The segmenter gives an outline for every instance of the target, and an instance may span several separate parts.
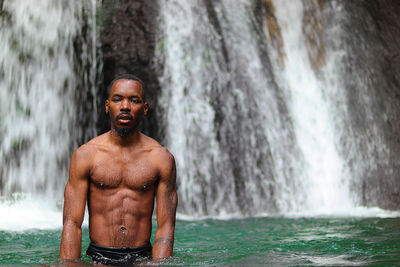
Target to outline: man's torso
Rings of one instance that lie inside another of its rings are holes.
[[[101,137],[93,140],[86,145],[90,151],[89,189],[88,196],[89,218],[90,238],[93,243],[104,246],[117,247],[132,247],[144,245],[150,240],[151,232],[151,220],[154,204],[154,199],[160,168],[158,159],[159,153],[165,153],[165,149],[155,142],[148,142],[143,146],[135,149],[114,147],[104,144]]]

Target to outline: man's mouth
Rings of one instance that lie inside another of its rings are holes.
[[[121,123],[124,124],[128,123],[134,118],[129,114],[119,114],[116,119]]]

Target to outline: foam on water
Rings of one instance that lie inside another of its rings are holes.
[[[0,214],[2,214],[0,222],[0,231],[21,231],[31,229],[54,229],[61,228],[63,219],[62,212],[62,204],[58,203],[59,205],[52,199],[23,194],[14,194],[12,199],[0,199]],[[88,224],[87,213],[86,211],[83,226],[87,226]]]
[[[400,217],[400,211],[395,211],[385,210],[378,207],[367,207],[359,206],[357,207],[353,207],[345,209],[341,208],[328,210],[320,209],[313,210],[300,212],[292,212],[284,215],[287,217],[292,218],[307,217],[328,217],[341,218],[354,217],[367,218],[371,217],[384,218],[395,218]]]
[[[251,216],[255,218],[260,217],[268,217],[297,218],[363,218],[396,218],[400,217],[400,211],[385,210],[378,207],[365,207],[359,206],[346,209],[330,209],[332,210],[317,209],[307,210],[299,212],[277,213],[261,213]],[[216,216],[193,216],[177,213],[177,219],[185,221],[195,221],[209,219],[224,220],[239,219],[243,219],[249,216],[243,216],[243,214],[237,213],[230,213],[220,214]]]
[[[4,199],[0,200],[0,213],[2,217],[0,221],[0,231],[22,231],[32,229],[58,229],[62,227],[62,203],[54,203],[54,200],[43,197],[34,197],[30,195],[16,194],[12,200],[8,199]],[[347,218],[351,217],[366,218],[374,217],[381,218],[395,218],[400,217],[400,211],[390,211],[381,209],[377,207],[356,207],[351,209],[323,210],[314,210],[299,212],[293,212],[284,214],[280,213],[261,213],[251,217],[272,217],[295,218]],[[186,221],[196,221],[208,219],[225,220],[246,218],[240,212],[235,213],[221,213],[216,216],[194,216],[178,213],[176,219]],[[84,220],[82,226],[87,228],[88,224],[88,213],[86,209]]]
[[[0,213],[2,214],[2,218],[0,221],[0,230],[13,231],[18,231],[35,228],[36,229],[50,229],[62,227],[62,213],[56,206],[54,202],[44,198],[33,198],[29,196],[22,199],[10,200],[5,200],[0,202]]]

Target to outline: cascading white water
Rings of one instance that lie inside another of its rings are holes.
[[[79,120],[76,92],[78,84],[93,85],[86,90],[92,90],[94,95],[94,82],[96,71],[89,71],[89,76],[80,78],[79,67],[74,62],[74,57],[80,57],[80,61],[95,60],[95,36],[90,44],[84,43],[81,55],[75,55],[73,43],[81,33],[82,23],[88,23],[90,28],[95,29],[94,16],[96,1],[82,3],[78,1],[60,1],[44,0],[40,1],[6,0],[3,4],[3,11],[0,32],[0,109],[0,165],[2,205],[7,210],[13,202],[9,202],[12,194],[14,194],[14,201],[26,201],[25,209],[34,210],[31,203],[38,199],[51,199],[51,201],[40,200],[38,205],[45,203],[52,207],[63,197],[62,193],[67,177],[68,159],[72,150],[76,145]],[[39,212],[35,217],[39,220],[38,227],[42,225],[46,228],[46,216],[41,216]],[[21,216],[14,218],[15,222],[7,223],[13,227],[25,221]],[[94,135],[95,127],[85,129],[87,135]],[[18,209],[19,215],[25,214],[24,210]],[[31,218],[31,227],[35,225]],[[60,224],[61,220],[52,223]],[[47,209],[41,206],[41,210]]]
[[[179,185],[180,198],[191,207],[195,207],[200,213],[207,213],[211,208],[206,201],[211,199],[208,195],[211,191],[207,189],[213,180],[212,173],[223,172],[222,157],[216,137],[216,133],[213,121],[215,111],[210,104],[210,91],[212,86],[206,78],[203,70],[209,68],[216,69],[223,79],[228,79],[227,74],[219,70],[219,66],[206,57],[215,58],[213,50],[193,45],[197,42],[195,32],[196,22],[193,17],[197,18],[204,27],[201,31],[210,37],[201,36],[197,38],[216,38],[215,33],[211,27],[207,27],[207,23],[200,21],[206,18],[205,9],[200,7],[196,8],[185,1],[161,1],[160,6],[163,29],[157,52],[159,57],[165,58],[165,72],[160,80],[163,91],[160,102],[165,112],[164,119],[168,121],[166,138],[168,142],[168,146],[175,156],[178,168]],[[224,191],[233,191],[233,183],[229,183],[227,188],[222,188],[221,192],[218,192],[212,202],[217,206],[223,206],[225,202],[229,205],[220,212],[232,212],[236,209],[231,203],[235,201],[235,194],[224,195]]]
[[[181,205],[181,212],[191,215],[258,214],[296,209],[304,201],[300,179],[292,177],[302,172],[301,167],[302,158],[292,140],[292,126],[286,115],[277,89],[263,63],[264,58],[260,57],[253,20],[253,4],[246,1],[221,1],[211,6],[209,2],[198,6],[186,1],[160,1],[161,23],[162,33],[159,41],[158,56],[164,65],[164,72],[160,80],[163,90],[160,101],[167,124],[167,143],[177,160]]]
[[[329,69],[318,77],[312,68],[312,64],[307,51],[307,38],[303,32],[305,12],[302,1],[280,1],[273,1],[277,22],[281,30],[283,43],[283,50],[286,56],[283,68],[276,67],[276,76],[283,76],[278,80],[282,81],[281,86],[289,92],[288,97],[289,107],[294,123],[297,143],[300,147],[305,159],[304,172],[301,178],[307,187],[307,204],[302,208],[314,210],[325,210],[346,209],[354,206],[350,195],[349,186],[350,178],[344,162],[337,150],[335,119],[331,110],[328,92],[339,89],[329,81],[324,82],[323,75],[335,75],[335,69]],[[335,55],[325,55],[328,63],[337,61],[336,57],[346,51],[337,51]]]
[[[203,1],[195,4],[185,1],[170,1],[160,1],[160,31],[156,56],[163,67],[160,83],[163,90],[159,101],[167,135],[164,141],[176,156],[178,168],[180,205],[180,212],[190,215],[255,215],[279,212],[287,214],[293,212],[317,214],[337,212],[354,208],[359,204],[360,197],[351,191],[352,181],[360,179],[368,169],[363,153],[371,153],[354,149],[361,142],[366,142],[371,151],[381,151],[380,159],[386,158],[384,143],[379,141],[382,135],[373,125],[367,129],[365,138],[352,134],[353,126],[349,120],[348,101],[345,94],[346,83],[342,81],[343,71],[348,67],[342,59],[349,53],[344,42],[344,29],[339,26],[345,16],[339,3],[333,3],[324,10],[332,13],[336,12],[329,28],[322,28],[322,7],[318,1],[264,1],[272,9],[267,11],[273,16],[273,24],[260,29],[255,18],[257,1]],[[368,94],[364,94],[364,107],[366,115],[371,112]],[[268,28],[280,37],[272,36],[267,42]],[[359,87],[368,88],[360,78]]]
[[[359,206],[365,199],[364,187],[368,180],[382,181],[393,174],[393,166],[389,163],[390,149],[387,145],[384,132],[379,122],[384,120],[386,112],[376,107],[377,103],[374,99],[374,77],[381,77],[380,73],[367,64],[354,66],[354,58],[368,59],[368,49],[358,49],[358,45],[354,46],[357,31],[351,32],[346,28],[351,16],[340,1],[333,1],[325,5],[321,2],[309,0],[301,2],[283,1],[273,1],[277,22],[281,31],[286,57],[283,69],[275,67],[276,78],[280,76],[283,70],[282,87],[288,87],[291,104],[292,117],[297,125],[296,130],[297,139],[308,162],[306,169],[308,168],[307,176],[303,178],[308,184],[306,193],[308,197],[307,208],[316,210],[320,213],[339,211]],[[370,42],[367,37],[358,35],[360,44]],[[358,118],[358,122],[354,120],[355,113]],[[379,110],[382,114],[374,114]],[[355,103],[354,94],[358,99]]]
[[[344,176],[348,180],[346,184],[353,183],[353,186],[350,184],[352,199],[355,205],[360,205],[363,201],[375,205],[376,200],[364,201],[367,196],[363,188],[365,184],[375,180],[375,186],[388,183],[388,178],[396,176],[393,170],[395,166],[391,161],[391,156],[393,152],[382,124],[390,116],[386,110],[378,107],[391,100],[385,99],[383,104],[376,100],[376,88],[385,87],[380,70],[379,64],[371,62],[370,55],[374,54],[377,58],[381,57],[370,51],[366,46],[376,43],[372,36],[365,36],[359,35],[357,30],[349,31],[346,27],[353,15],[347,10],[343,2],[331,2],[324,15],[329,18],[329,22],[325,26],[327,63],[321,68],[321,81],[323,82],[325,97],[330,103],[329,111],[333,119],[336,146],[342,156],[346,167]],[[353,63],[355,57],[363,64]],[[362,18],[366,24],[372,22]],[[359,117],[356,121],[353,116]],[[377,194],[372,198],[378,198]]]

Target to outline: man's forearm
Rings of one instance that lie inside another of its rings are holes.
[[[81,252],[81,246],[82,232],[81,227],[76,226],[76,224],[72,223],[65,223],[63,229],[60,248],[60,258],[65,259],[76,259],[80,258]]]
[[[156,237],[154,241],[153,248],[153,259],[160,259],[167,258],[171,256],[172,256],[173,249],[173,245],[174,241],[173,238],[163,237]]]

